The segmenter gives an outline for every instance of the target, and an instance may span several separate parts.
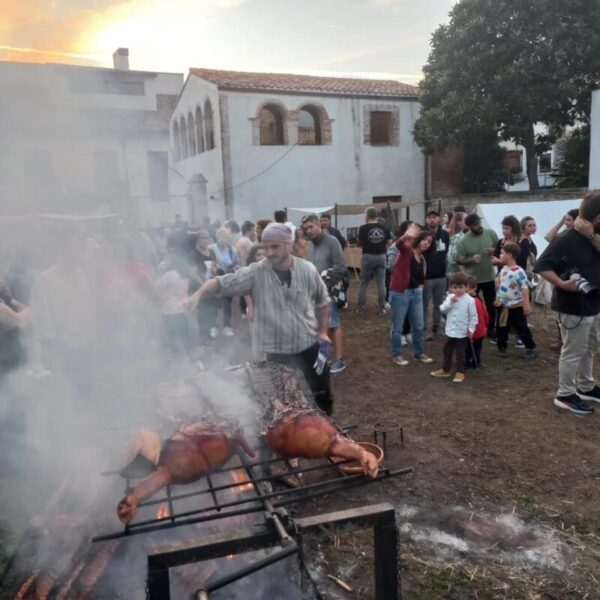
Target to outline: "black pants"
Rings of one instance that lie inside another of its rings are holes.
[[[478,368],[481,363],[481,354],[483,343],[484,338],[479,338],[470,343],[467,342],[465,354],[465,369],[471,369]]]
[[[481,291],[489,316],[490,316],[488,326],[488,336],[494,337],[495,333],[495,328],[496,322],[494,318],[495,312],[494,301],[495,303],[496,294],[495,281],[493,281],[479,283],[477,290],[478,295],[480,291]]]
[[[464,372],[464,363],[465,351],[467,343],[467,338],[454,338],[448,337],[443,348],[443,363],[442,367],[444,371],[451,372],[453,354],[454,355],[456,370],[458,372]]]
[[[188,355],[191,347],[189,332],[189,324],[187,315],[183,313],[178,314],[164,315],[162,316],[164,336],[164,342],[168,352],[173,359],[177,359],[183,356]]]
[[[522,307],[508,308],[508,317],[506,326],[501,327],[498,323],[497,332],[497,343],[498,349],[503,350],[507,349],[508,336],[510,328],[513,324],[518,334],[527,349],[534,349],[536,346],[527,323],[527,319],[523,311]],[[500,317],[502,309],[500,309],[498,319],[500,324]]]
[[[197,319],[200,343],[204,345],[209,345],[212,341],[210,334],[210,329],[216,327],[217,314],[219,299],[210,297],[208,298],[203,298],[198,305],[197,312]]]
[[[232,303],[233,297],[223,297],[221,300],[221,304],[223,312],[223,327],[231,327],[232,307]]]
[[[316,344],[297,354],[267,354],[267,360],[280,364],[300,369],[304,375],[309,386],[313,394],[314,400],[318,407],[330,416],[333,411],[333,396],[331,391],[329,366],[326,365],[321,375],[317,374],[313,367],[318,355],[319,348],[319,344]]]

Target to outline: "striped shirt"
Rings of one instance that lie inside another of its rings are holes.
[[[233,273],[218,277],[221,296],[237,296],[251,294],[254,308],[253,341],[255,349],[266,353],[281,354],[295,354],[305,350],[317,342],[318,324],[317,310],[329,305],[329,298],[326,287],[313,264],[294,256],[291,271],[291,283],[288,288],[282,284],[269,261],[265,259],[242,268]]]

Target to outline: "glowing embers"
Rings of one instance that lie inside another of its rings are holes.
[[[156,518],[159,519],[163,519],[167,518],[171,516],[170,514],[169,507],[167,503],[164,503],[160,504],[158,509],[156,513]]]
[[[235,483],[240,484],[235,487],[236,488],[232,488],[236,493],[240,493],[245,491],[254,490],[254,484],[250,482],[247,473],[242,469],[236,469],[231,472],[232,478]]]

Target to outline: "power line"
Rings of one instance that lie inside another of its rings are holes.
[[[297,147],[299,143],[295,143],[284,153],[279,157],[272,163],[264,169],[253,176],[243,181],[229,187],[226,187],[220,190],[208,192],[208,196],[216,194],[237,188],[242,186],[256,179],[275,166]]]

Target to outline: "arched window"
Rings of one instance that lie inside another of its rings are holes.
[[[204,106],[205,137],[206,146],[206,150],[210,150],[215,148],[214,123],[213,122],[213,112],[211,103],[209,99],[207,99]]]
[[[188,141],[189,155],[192,156],[196,154],[196,139],[194,122],[194,118],[192,112],[189,112],[187,122]]]
[[[188,142],[187,129],[185,117],[182,116],[180,119],[180,159],[184,159],[189,156],[188,147]]]
[[[301,145],[322,145],[321,124],[319,114],[316,108],[308,105],[301,108],[298,113],[298,143]]]
[[[179,126],[176,120],[173,125],[173,142],[172,140],[173,148],[173,156],[176,161],[180,159],[180,135]]]
[[[196,135],[196,140],[197,150],[199,154],[205,151],[204,133],[203,122],[203,117],[201,108],[198,106],[196,109],[195,117]]]
[[[274,105],[266,105],[261,109],[259,118],[260,138],[260,145],[284,145],[283,119],[280,109]]]

